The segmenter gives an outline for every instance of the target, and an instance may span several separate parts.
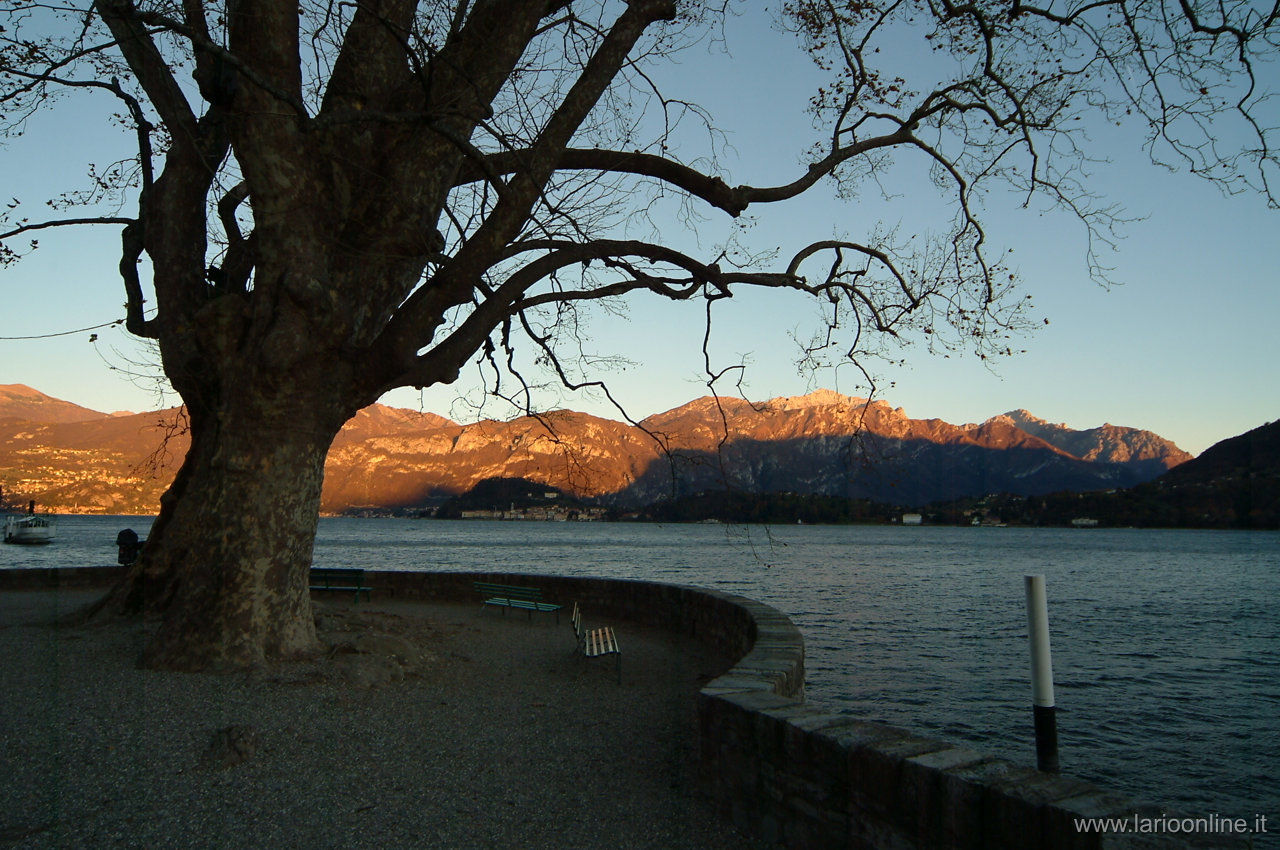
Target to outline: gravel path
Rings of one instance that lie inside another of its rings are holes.
[[[337,648],[328,658],[223,677],[139,670],[135,664],[148,628],[138,622],[55,629],[50,621],[95,597],[91,591],[0,593],[0,848],[548,848],[740,848],[758,846],[718,819],[695,783],[696,692],[732,662],[671,634],[628,623],[615,623],[624,652],[622,685],[615,679],[613,660],[576,657],[567,618],[509,616],[474,605],[378,602],[356,605],[331,599],[316,605],[323,638]]]

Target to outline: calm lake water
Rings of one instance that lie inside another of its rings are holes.
[[[1191,815],[1280,819],[1280,533],[1256,532],[954,528],[675,525],[324,519],[317,539],[316,565],[413,570],[483,570],[637,578],[713,588],[756,598],[787,613],[806,635],[808,696],[813,703],[992,753],[1015,763],[1035,765],[1023,575],[1046,574],[1063,772]],[[144,534],[151,520],[132,517],[62,517],[57,544],[44,548],[0,546],[0,567],[113,564],[115,532],[127,525]]]

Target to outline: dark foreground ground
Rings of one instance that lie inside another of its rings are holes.
[[[611,659],[586,660],[575,655],[568,617],[507,615],[475,605],[375,602],[355,606],[335,593],[316,605],[323,637],[337,648],[327,658],[228,676],[163,673],[138,669],[135,662],[149,628],[140,622],[53,628],[53,619],[94,598],[94,591],[0,592],[0,848],[556,848],[738,848],[758,846],[719,820],[696,786],[695,699],[698,689],[733,662],[667,633],[627,623],[615,623],[624,652],[620,686]]]

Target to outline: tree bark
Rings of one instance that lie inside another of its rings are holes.
[[[143,654],[145,667],[189,671],[245,669],[270,660],[308,657],[318,651],[308,587],[326,455],[342,421],[314,422],[316,405],[299,402],[287,412],[264,418],[244,410],[223,410],[215,415],[192,415],[192,445],[171,489],[162,500],[162,508],[138,563],[95,607],[94,612],[107,615],[160,614],[164,619]]]

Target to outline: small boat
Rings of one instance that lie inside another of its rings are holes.
[[[25,515],[10,515],[6,517],[4,529],[4,542],[16,544],[44,544],[51,543],[56,535],[56,521],[54,517],[46,514],[40,515],[31,512]]]

